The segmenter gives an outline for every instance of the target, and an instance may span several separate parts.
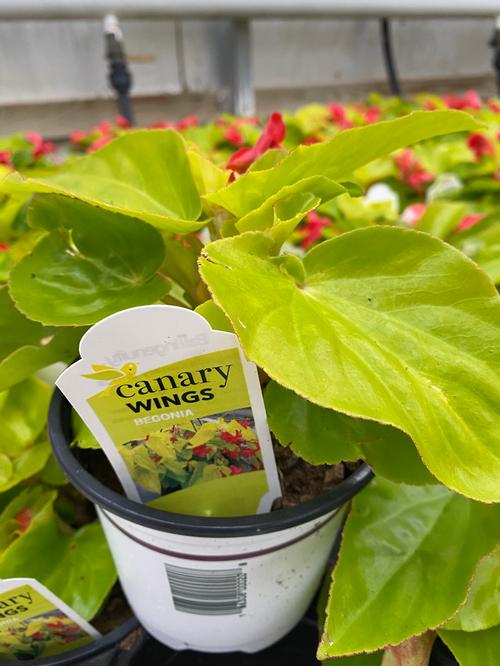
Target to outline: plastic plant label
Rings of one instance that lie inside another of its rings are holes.
[[[129,498],[160,508],[184,514],[212,516],[248,515],[268,511],[281,492],[256,365],[247,361],[234,334],[213,330],[203,316],[183,308],[161,305],[132,308],[112,315],[93,326],[82,338],[80,345],[81,360],[69,367],[56,382],[99,442],[114,468]]]
[[[100,637],[99,633],[76,613],[36,580],[32,579],[15,578],[7,580],[0,580],[0,660],[23,661],[55,655],[82,647]]]

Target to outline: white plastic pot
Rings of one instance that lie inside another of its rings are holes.
[[[368,483],[373,475],[365,464],[332,491],[298,506],[260,515],[225,518],[210,518],[169,513],[134,502],[106,488],[83,468],[70,450],[70,406],[60,392],[55,390],[49,416],[49,432],[55,455],[69,478],[80,491],[95,503],[117,567],[122,587],[136,616],[150,634],[163,643],[176,649],[188,648],[207,652],[258,651],[280,639],[300,620],[315,594],[326,565],[348,501]]]

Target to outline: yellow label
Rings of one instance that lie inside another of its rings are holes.
[[[88,403],[106,429],[126,465],[143,502],[151,501],[175,491],[183,490],[201,482],[223,480],[230,477],[263,470],[262,452],[256,432],[254,419],[239,350],[232,348],[192,357],[139,374],[140,368],[136,363],[128,363],[114,373],[96,366],[96,373],[107,372],[108,386],[89,399]],[[259,497],[263,495],[262,484],[254,484]]]
[[[84,629],[39,592],[29,585],[23,585],[0,594],[0,656],[5,659],[25,661],[31,659],[40,658],[57,654],[78,648],[94,640]]]

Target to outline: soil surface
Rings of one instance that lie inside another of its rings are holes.
[[[121,624],[129,620],[132,615],[132,611],[129,607],[124,595],[118,582],[112,590],[102,609],[92,622],[92,624],[98,631],[104,635],[111,632]]]
[[[296,455],[290,447],[285,447],[273,440],[273,444],[283,496],[275,501],[272,508],[273,511],[278,509],[292,507],[331,491],[360,466],[361,462],[347,463],[341,463],[333,465],[312,465]]]

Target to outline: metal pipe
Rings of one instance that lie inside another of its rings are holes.
[[[122,19],[159,18],[260,18],[377,17],[384,16],[389,18],[398,17],[497,17],[499,10],[499,0],[453,0],[381,0],[293,0],[200,0],[0,0],[0,20],[96,19],[110,13],[115,14]]]

